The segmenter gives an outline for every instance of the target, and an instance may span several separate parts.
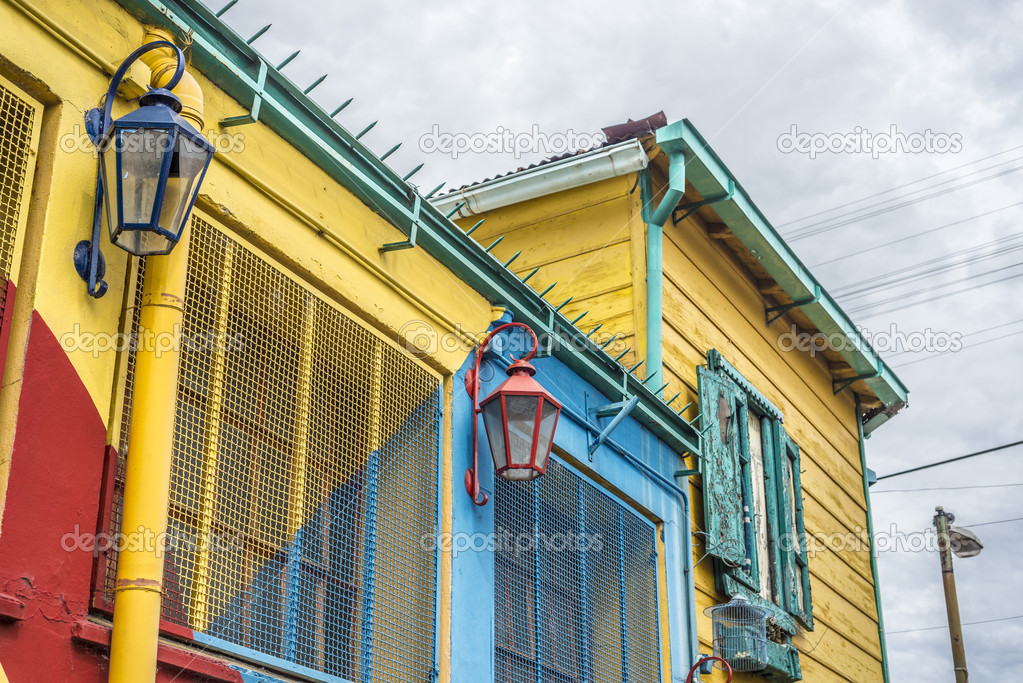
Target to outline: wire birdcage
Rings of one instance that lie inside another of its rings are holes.
[[[707,608],[704,613],[712,618],[712,627],[714,655],[727,661],[735,672],[750,672],[762,670],[766,667],[766,629],[769,611],[751,604],[746,598],[737,595],[727,603]]]

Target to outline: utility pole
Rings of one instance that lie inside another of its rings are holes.
[[[968,683],[968,675],[957,596],[953,566],[953,555],[950,542],[949,526],[955,519],[953,514],[945,512],[942,507],[938,505],[934,519],[934,523],[937,531],[939,555],[941,564],[942,576],[956,683]]]

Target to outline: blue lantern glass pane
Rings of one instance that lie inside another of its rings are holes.
[[[172,138],[171,133],[166,129],[121,129],[119,143],[121,200],[122,206],[122,221],[125,226],[152,224],[154,206],[157,200],[164,160],[168,145]]]
[[[159,226],[176,237],[180,235],[181,229],[191,205],[204,169],[212,152],[205,145],[199,144],[184,135],[178,135],[174,156],[172,160],[159,219]]]
[[[117,208],[117,199],[120,193],[118,182],[116,138],[112,138],[101,147],[100,169],[102,174],[102,183],[104,194],[104,202],[106,210],[108,228],[111,240],[115,240],[119,227],[119,216]]]

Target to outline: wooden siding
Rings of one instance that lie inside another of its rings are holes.
[[[869,555],[866,546],[836,547],[840,539],[866,538],[866,517],[852,393],[833,396],[831,378],[823,358],[782,350],[777,340],[791,325],[785,318],[766,326],[763,299],[750,275],[718,241],[709,238],[698,217],[665,228],[663,354],[668,396],[681,391],[676,407],[697,399],[696,367],[705,363],[707,350],[716,349],[784,413],[786,430],[800,447],[807,536],[832,535],[836,545],[818,543],[810,562],[815,630],[795,635],[804,681],[877,681],[883,678]],[[620,333],[627,337],[614,356],[628,346],[634,349],[622,359],[631,365],[645,356],[645,227],[640,218],[640,200],[635,175],[610,180],[494,211],[474,234],[486,246],[502,234],[506,237],[494,251],[505,260],[521,249],[523,253],[511,266],[520,276],[540,267],[529,283],[540,291],[556,280],[558,284],[546,297],[555,304],[574,296],[565,309],[571,319],[583,311],[591,311],[578,325],[586,331],[603,322],[601,333]],[[708,559],[696,567],[696,602],[701,650],[710,651],[710,621],[701,610],[726,599],[715,590],[712,560]],[[703,503],[699,476],[690,481],[695,532],[703,528]],[[703,544],[698,533],[694,535],[694,563],[703,559]],[[761,680],[759,676],[736,675],[735,682]],[[691,420],[698,412],[695,404],[685,415]],[[479,219],[459,221],[466,227]],[[718,672],[710,680],[725,680]]]

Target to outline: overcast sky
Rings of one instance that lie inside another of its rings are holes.
[[[545,155],[427,155],[418,149],[420,138],[429,132],[490,133],[502,126],[514,132],[596,133],[604,126],[664,110],[670,120],[691,119],[782,234],[822,220],[843,221],[932,194],[938,195],[790,243],[830,291],[1003,238],[1009,240],[969,254],[994,257],[842,303],[849,310],[876,303],[851,317],[871,331],[958,333],[963,336],[963,351],[901,367],[928,354],[899,355],[890,361],[911,392],[910,407],[868,441],[868,462],[880,475],[1023,438],[1022,335],[983,342],[1023,330],[1020,278],[977,288],[977,284],[1023,274],[1022,252],[1011,249],[1023,211],[1023,126],[1020,113],[1023,72],[1023,4],[1010,2],[717,2],[534,0],[430,3],[243,0],[223,17],[245,38],[270,21],[274,27],[255,44],[274,64],[299,47],[303,53],[284,70],[302,87],[329,73],[312,95],[329,110],[355,96],[339,119],[353,133],[380,119],[364,140],[379,154],[401,141],[404,147],[387,161],[403,172],[427,162],[418,179],[427,189],[444,180],[455,186],[537,161]],[[877,530],[920,531],[930,527],[935,505],[942,504],[966,525],[1023,517],[1021,448],[878,483],[873,490]],[[945,624],[938,560],[933,552],[882,552],[880,562],[891,669],[895,682],[954,681],[946,629],[896,633]],[[956,562],[963,622],[1023,616],[1021,521],[975,528],[986,547],[981,556]],[[917,152],[803,154],[779,151],[779,138],[794,127],[801,133],[849,134],[859,130],[937,135],[955,148]],[[1022,619],[964,627],[968,661],[976,681],[1012,680],[1023,663]],[[800,223],[786,223],[997,154],[998,156]],[[850,257],[850,253],[955,222],[923,236]],[[881,490],[1017,484],[1017,486],[885,493]],[[891,312],[898,305],[967,288],[971,291]],[[938,285],[946,286],[898,302],[876,302]]]

